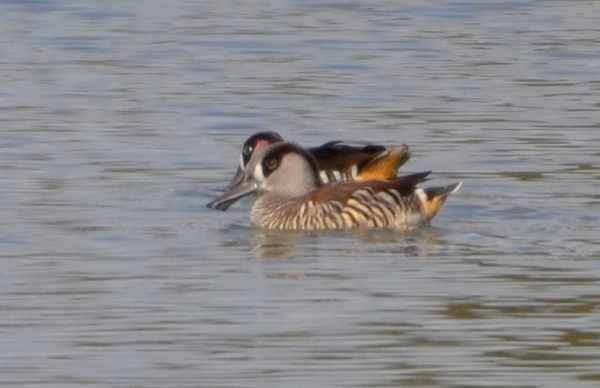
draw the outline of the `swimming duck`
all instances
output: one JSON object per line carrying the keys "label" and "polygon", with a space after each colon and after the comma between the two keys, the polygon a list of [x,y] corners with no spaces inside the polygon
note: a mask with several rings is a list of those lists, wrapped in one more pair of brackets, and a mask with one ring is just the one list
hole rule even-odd
{"label": "swimming duck", "polygon": [[[398,229],[410,228],[431,220],[441,208],[448,196],[458,190],[461,182],[442,187],[418,188],[418,184],[425,181],[430,171],[388,179],[382,179],[323,183],[320,177],[318,162],[310,152],[296,144],[283,142],[271,145],[256,164],[247,179],[243,179],[233,186],[215,202],[235,200],[258,191],[259,196],[251,210],[251,220],[256,226],[269,229],[296,229],[300,230],[384,227]],[[212,206],[218,208],[218,202]]]}

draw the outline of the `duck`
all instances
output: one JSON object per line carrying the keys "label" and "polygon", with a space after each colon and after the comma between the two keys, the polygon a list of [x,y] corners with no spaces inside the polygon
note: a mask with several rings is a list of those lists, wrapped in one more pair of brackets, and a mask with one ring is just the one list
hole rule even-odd
{"label": "duck", "polygon": [[253,193],[258,193],[258,197],[251,209],[250,216],[252,222],[255,226],[266,229],[297,230],[345,229],[354,228],[376,228],[409,229],[428,222],[439,212],[448,197],[459,189],[462,183],[458,182],[447,186],[423,188],[416,186],[427,180],[431,170],[387,179],[373,179],[358,181],[338,181],[325,183],[321,178],[318,162],[310,151],[294,143],[282,142],[271,145],[257,162],[247,178],[241,180],[220,197],[220,201],[236,200]]}
{"label": "duck", "polygon": [[[317,161],[320,177],[323,183],[335,181],[358,181],[376,179],[390,179],[396,176],[400,167],[410,159],[411,155],[407,145],[396,146],[389,148],[379,145],[367,145],[362,147],[346,145],[341,141],[330,141],[320,146],[307,149]],[[281,135],[273,131],[263,131],[252,135],[243,144],[237,171],[231,182],[227,185],[226,190],[230,189],[238,184],[244,179],[249,179],[249,173],[272,145],[285,142]],[[207,205],[221,210],[227,210],[235,201],[224,202],[217,199]]]}

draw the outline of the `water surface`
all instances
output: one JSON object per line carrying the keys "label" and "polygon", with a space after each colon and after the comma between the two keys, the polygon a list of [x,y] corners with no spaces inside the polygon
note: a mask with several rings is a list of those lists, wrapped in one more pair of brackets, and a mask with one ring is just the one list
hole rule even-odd
{"label": "water surface", "polygon": [[[86,2],[33,0],[0,2],[0,126],[0,215],[0,382],[3,386],[360,387],[424,386],[439,387],[597,387],[600,359],[600,245],[598,241],[600,170],[599,9],[594,2],[540,1],[323,2],[123,1]],[[251,201],[242,201],[223,214],[204,207],[232,177],[243,140],[258,130],[276,130],[286,138],[309,146],[340,138],[354,143],[409,144],[413,157],[404,171],[434,170],[432,184],[465,183],[429,226],[406,232],[275,233],[253,229],[248,218]]]}

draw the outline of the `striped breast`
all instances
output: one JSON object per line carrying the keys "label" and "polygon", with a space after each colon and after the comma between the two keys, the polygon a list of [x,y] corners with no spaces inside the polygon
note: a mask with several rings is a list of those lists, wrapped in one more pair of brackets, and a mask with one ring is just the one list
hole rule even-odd
{"label": "striped breast", "polygon": [[376,191],[369,186],[355,191],[344,201],[337,200],[321,201],[310,200],[309,197],[292,200],[274,197],[267,194],[259,198],[252,209],[251,216],[253,222],[258,226],[271,229],[337,229],[359,227],[371,228],[376,227],[387,227],[403,229],[412,227],[429,219],[425,211],[418,189],[405,196],[393,188]]}

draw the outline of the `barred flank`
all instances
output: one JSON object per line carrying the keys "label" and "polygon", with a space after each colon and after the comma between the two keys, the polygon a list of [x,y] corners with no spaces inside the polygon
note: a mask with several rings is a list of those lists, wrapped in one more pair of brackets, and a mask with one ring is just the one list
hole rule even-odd
{"label": "barred flank", "polygon": [[251,216],[254,223],[261,227],[276,229],[335,229],[355,227],[391,227],[400,228],[409,227],[413,224],[428,219],[424,205],[415,193],[403,196],[395,190],[389,189],[376,193],[371,188],[356,191],[345,204],[337,201],[318,203],[312,201],[304,202],[300,199],[293,200],[264,196],[258,199],[252,210]]}

